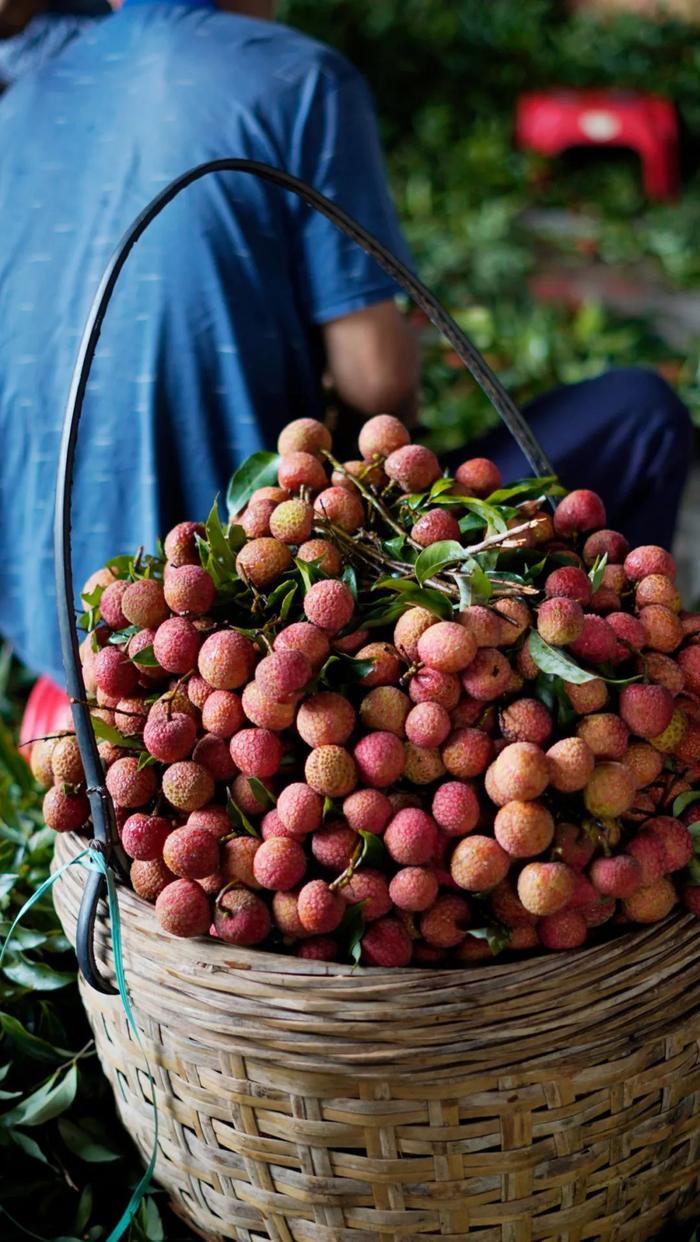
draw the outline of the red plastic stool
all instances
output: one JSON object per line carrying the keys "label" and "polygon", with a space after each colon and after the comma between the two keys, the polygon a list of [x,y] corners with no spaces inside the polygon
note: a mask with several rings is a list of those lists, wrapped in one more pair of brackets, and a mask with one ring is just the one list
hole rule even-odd
{"label": "red plastic stool", "polygon": [[48,678],[40,677],[34,685],[28,698],[20,729],[20,747],[23,755],[28,762],[31,754],[31,746],[26,744],[35,739],[51,735],[72,727],[69,700],[65,692]]}
{"label": "red plastic stool", "polygon": [[568,148],[581,145],[626,147],[637,151],[642,161],[646,194],[655,199],[671,199],[677,197],[679,185],[678,150],[679,144],[677,119],[673,105],[666,100],[648,95],[601,90],[594,91],[552,90],[521,95],[517,103],[516,140],[519,146],[536,150],[546,155],[555,155]]}

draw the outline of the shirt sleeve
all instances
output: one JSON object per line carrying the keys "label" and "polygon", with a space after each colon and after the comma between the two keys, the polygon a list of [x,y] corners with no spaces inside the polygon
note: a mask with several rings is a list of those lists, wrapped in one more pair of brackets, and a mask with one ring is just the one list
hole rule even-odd
{"label": "shirt sleeve", "polygon": [[[290,153],[290,170],[337,203],[410,267],[413,261],[403,238],[389,191],[372,101],[365,79],[340,57],[334,54],[305,80]],[[304,204],[299,211],[300,233],[299,276],[310,319],[318,325],[395,296],[399,286],[351,239],[345,236],[332,222]]]}

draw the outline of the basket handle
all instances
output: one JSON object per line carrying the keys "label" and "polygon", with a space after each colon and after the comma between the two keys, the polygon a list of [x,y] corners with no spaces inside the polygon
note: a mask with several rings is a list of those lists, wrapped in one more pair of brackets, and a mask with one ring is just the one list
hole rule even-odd
{"label": "basket handle", "polygon": [[[147,206],[125,232],[108,264],[90,308],[75,365],[66,409],[59,457],[54,518],[54,548],[59,630],[68,692],[86,779],[95,839],[100,842],[107,860],[125,874],[128,866],[120,845],[112,801],[104,782],[104,776],[86,698],[73,613],[74,587],[71,560],[71,496],[77,435],[89,376],[107,307],[128,255],[148,226],[181,191],[211,172],[240,172],[251,174],[291,192],[326,217],[373,258],[411,297],[449,342],[491,402],[537,475],[553,474],[550,463],[520,411],[474,345],[427,287],[402,263],[383,244],[333,202],[293,175],[258,161],[224,157],[197,165],[172,181]],[[97,872],[89,874],[81,903],[76,948],[80,969],[87,982],[97,990],[111,995],[115,990],[98,972],[94,958],[93,936],[97,905],[104,890],[104,878]]]}

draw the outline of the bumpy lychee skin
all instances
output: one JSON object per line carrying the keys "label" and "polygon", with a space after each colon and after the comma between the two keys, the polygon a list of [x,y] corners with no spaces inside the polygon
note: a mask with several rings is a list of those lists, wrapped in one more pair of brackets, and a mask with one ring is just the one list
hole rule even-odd
{"label": "bumpy lychee skin", "polygon": [[404,779],[411,784],[422,786],[431,784],[445,774],[446,770],[439,749],[433,748],[419,747],[408,741],[405,746],[405,756]]}
{"label": "bumpy lychee skin", "polygon": [[106,646],[99,651],[95,657],[93,666],[95,682],[99,690],[118,699],[130,695],[138,683],[138,669],[117,646]]}
{"label": "bumpy lychee skin", "polygon": [[446,709],[438,704],[426,702],[414,706],[409,713],[405,722],[406,736],[413,745],[421,748],[435,748],[441,746],[452,730],[450,717]]}
{"label": "bumpy lychee skin", "polygon": [[592,775],[595,764],[595,755],[582,737],[567,737],[554,744],[546,753],[549,763],[550,783],[554,789],[566,793],[572,793],[584,788]]}
{"label": "bumpy lychee skin", "polygon": [[641,888],[624,901],[623,911],[631,921],[643,924],[649,924],[662,921],[670,913],[677,901],[677,895],[673,884],[666,878],[662,878],[649,886]]}
{"label": "bumpy lychee skin", "polygon": [[319,492],[327,486],[328,479],[323,466],[316,456],[304,451],[293,451],[282,456],[278,470],[278,482],[281,487],[292,493],[297,493],[303,487],[312,492]]}
{"label": "bumpy lychee skin", "polygon": [[77,786],[84,782],[85,776],[77,737],[72,733],[55,741],[50,754],[50,766],[54,784],[63,785]]}
{"label": "bumpy lychee skin", "polygon": [[620,648],[617,659],[627,659],[635,652],[642,650],[646,642],[646,636],[644,628],[639,620],[627,613],[617,611],[609,612],[606,618],[607,623],[616,635]]}
{"label": "bumpy lychee skin", "polygon": [[148,717],[148,710],[143,699],[136,697],[119,699],[114,714],[114,726],[125,736],[130,737],[142,734]]}
{"label": "bumpy lychee skin", "polygon": [[212,803],[207,805],[200,809],[192,812],[188,816],[185,826],[205,829],[219,842],[232,831],[232,825],[225,807],[221,805]]}
{"label": "bumpy lychee skin", "polygon": [[190,716],[180,713],[173,713],[172,717],[153,717],[146,722],[143,733],[144,746],[156,759],[166,763],[173,763],[186,758],[191,754],[196,738],[196,725]]}
{"label": "bumpy lychee skin", "polygon": [[663,733],[649,739],[654,748],[665,754],[674,753],[683,740],[688,729],[688,722],[684,712],[678,708],[674,712],[670,723]]}
{"label": "bumpy lychee skin", "polygon": [[450,870],[452,878],[459,887],[471,892],[483,892],[493,888],[503,880],[508,872],[512,859],[497,841],[489,837],[474,834],[464,838],[458,842],[451,859]]}
{"label": "bumpy lychee skin", "polygon": [[282,457],[295,452],[302,452],[314,455],[320,455],[324,451],[330,451],[332,444],[331,431],[321,422],[312,418],[299,418],[286,425],[280,433],[277,444],[277,451]]}
{"label": "bumpy lychee skin", "polygon": [[444,833],[451,837],[461,837],[472,831],[478,825],[480,814],[479,803],[473,788],[462,781],[447,781],[438,788],[434,795],[431,809],[433,817]]}
{"label": "bumpy lychee skin", "polygon": [[349,589],[344,583],[334,579],[318,581],[310,587],[304,598],[304,611],[308,621],[316,625],[327,634],[335,635],[349,623],[354,611],[354,599]]}
{"label": "bumpy lychee skin", "polygon": [[301,652],[306,658],[315,671],[321,668],[330,653],[330,643],[327,635],[317,627],[307,622],[297,622],[286,627],[278,633],[274,643],[275,651],[291,650]]}
{"label": "bumpy lychee skin", "polygon": [[297,551],[297,558],[307,563],[317,562],[321,571],[329,577],[336,578],[340,576],[343,566],[341,555],[337,548],[326,539],[315,538],[303,542]]}
{"label": "bumpy lychee skin", "polygon": [[686,688],[694,694],[700,694],[700,646],[689,646],[680,652],[677,658],[678,664],[683,674]]}
{"label": "bumpy lychee skin", "polygon": [[551,572],[545,581],[544,587],[546,596],[550,598],[569,598],[584,606],[590,603],[592,592],[591,581],[583,569],[572,566],[564,566]]}
{"label": "bumpy lychee skin", "polygon": [[361,429],[358,439],[358,447],[363,458],[367,461],[372,461],[376,456],[385,457],[410,443],[410,434],[402,422],[390,415],[377,415],[366,422]]}
{"label": "bumpy lychee skin", "polygon": [[588,935],[588,926],[583,915],[576,910],[562,910],[557,913],[544,917],[538,925],[538,932],[540,943],[546,948],[552,950],[569,950],[577,948],[584,944]]}
{"label": "bumpy lychee skin", "polygon": [[242,727],[245,721],[245,717],[241,698],[235,693],[225,690],[216,690],[211,693],[204,702],[202,709],[202,724],[205,730],[221,738],[229,738]]}
{"label": "bumpy lychee skin", "polygon": [[677,614],[681,607],[681,597],[673,581],[663,575],[653,574],[642,579],[637,585],[635,596],[635,602],[638,610],[647,605],[654,604],[664,605]]}
{"label": "bumpy lychee skin", "polygon": [[668,608],[659,604],[651,604],[642,608],[639,614],[639,619],[644,629],[646,637],[646,645],[654,650],[667,654],[676,650],[682,641],[684,636],[681,622],[678,616]]}
{"label": "bumpy lychee skin", "polygon": [[552,719],[546,707],[538,699],[525,698],[514,701],[500,712],[499,721],[502,735],[509,742],[529,742],[542,746],[546,743],[552,732]]}
{"label": "bumpy lychee skin", "polygon": [[392,902],[389,892],[387,880],[381,872],[368,868],[362,868],[354,874],[349,882],[342,887],[341,894],[348,905],[353,905],[362,902],[362,915],[367,924],[385,916],[392,908]]}
{"label": "bumpy lychee skin", "polygon": [[135,860],[130,866],[130,879],[132,887],[138,896],[151,903],[155,902],[160,893],[176,878],[160,858],[149,861]]}
{"label": "bumpy lychee skin", "polygon": [[512,800],[527,801],[538,798],[543,792],[549,782],[549,768],[548,761],[543,751],[533,743],[510,743],[503,749],[492,765],[490,771],[492,775],[491,788],[499,797],[498,805],[503,805]]}
{"label": "bumpy lychee skin", "polygon": [[157,779],[153,766],[147,766],[138,771],[138,759],[133,757],[124,757],[111,765],[106,775],[106,786],[114,802],[117,807],[138,808],[145,805],[155,795]]}
{"label": "bumpy lychee skin", "polygon": [[297,730],[303,741],[312,748],[323,746],[342,746],[352,733],[355,723],[355,712],[349,701],[339,694],[328,691],[321,691],[301,704],[297,713],[296,724]]}
{"label": "bumpy lychee skin", "polygon": [[389,885],[389,894],[394,904],[397,908],[411,912],[421,912],[427,910],[434,902],[438,893],[438,882],[433,872],[425,868],[417,867],[407,867],[396,872]]}
{"label": "bumpy lychee skin", "polygon": [[461,671],[471,665],[477,655],[477,643],[471,632],[456,622],[442,621],[432,626],[421,635],[417,643],[418,657],[428,667],[444,673],[453,674]]}
{"label": "bumpy lychee skin", "polygon": [[175,712],[190,716],[196,723],[199,719],[197,711],[184,690],[178,690],[173,686],[152,703],[148,711],[148,718],[152,719],[157,717],[168,718]]}
{"label": "bumpy lychee skin", "polygon": [[278,735],[270,730],[258,728],[240,730],[231,740],[230,745],[231,757],[238,768],[244,775],[260,778],[273,777],[279,769],[283,752],[283,746]]}
{"label": "bumpy lychee skin", "polygon": [[580,603],[573,599],[556,597],[545,600],[539,608],[537,618],[537,630],[544,640],[554,646],[564,646],[574,642],[582,636],[584,625],[584,614]]}
{"label": "bumpy lychee skin", "polygon": [[556,533],[561,536],[566,537],[599,529],[605,527],[606,519],[605,507],[600,497],[594,492],[587,489],[578,489],[571,492],[561,500],[554,514],[554,525]]}
{"label": "bumpy lychee skin", "polygon": [[412,941],[404,928],[397,920],[387,917],[372,923],[365,932],[362,938],[362,961],[364,965],[388,968],[406,967],[410,963],[412,954]]}
{"label": "bumpy lychee skin", "polygon": [[330,936],[310,937],[295,945],[293,952],[296,957],[304,960],[321,961],[336,961],[340,952],[338,942]]}
{"label": "bumpy lychee skin", "polygon": [[156,629],[169,615],[169,608],[165,598],[163,585],[152,579],[141,579],[129,585],[123,595],[121,602],[121,609],[129,624],[144,628]]}
{"label": "bumpy lychee skin", "polygon": [[395,686],[379,686],[370,691],[362,700],[360,706],[360,718],[365,728],[371,730],[381,730],[390,732],[401,738],[405,736],[406,721],[411,710],[411,702],[406,694]]}
{"label": "bumpy lychee skin", "polygon": [[297,695],[310,681],[313,671],[307,658],[302,652],[293,650],[281,650],[272,653],[261,660],[256,669],[255,679],[263,695],[274,702],[286,703],[295,699]]}
{"label": "bumpy lychee skin", "polygon": [[334,637],[332,643],[332,648],[334,652],[354,656],[359,649],[366,643],[370,632],[366,629],[358,629],[346,634],[341,637]]}
{"label": "bumpy lychee skin", "polygon": [[205,768],[215,782],[230,781],[236,774],[236,767],[231,758],[227,739],[207,732],[196,743],[192,752],[192,760]]}
{"label": "bumpy lychee skin", "polygon": [[477,728],[462,727],[454,730],[442,747],[442,759],[446,770],[449,774],[462,780],[474,777],[485,771],[493,758],[494,750],[493,742],[489,735]]}
{"label": "bumpy lychee skin", "polygon": [[249,639],[233,630],[224,630],[208,635],[199,652],[198,667],[200,674],[214,689],[225,690],[237,689],[248,680],[256,659],[256,649]]}
{"label": "bumpy lychee skin", "polygon": [[33,776],[39,785],[44,789],[48,789],[55,781],[51,761],[53,751],[56,745],[56,740],[52,738],[41,739],[34,741],[31,747],[30,765]]}
{"label": "bumpy lychee skin", "polygon": [[298,938],[303,937],[307,934],[299,918],[298,911],[298,892],[289,891],[285,892],[276,892],[272,899],[272,915],[275,926],[287,937]]}
{"label": "bumpy lychee skin", "polygon": [[429,668],[422,668],[411,677],[408,687],[409,697],[415,703],[429,701],[438,703],[451,712],[456,706],[460,699],[461,689],[459,677],[455,674],[445,673]]}
{"label": "bumpy lychee skin", "polygon": [[469,630],[473,635],[479,648],[497,646],[500,642],[502,630],[502,619],[497,612],[490,608],[482,605],[472,605],[458,613],[459,623]]}
{"label": "bumpy lychee skin", "polygon": [[365,735],[354,748],[354,758],[360,782],[373,788],[383,788],[395,783],[403,774],[406,760],[404,747],[399,738],[387,731],[377,731]]}
{"label": "bumpy lychee skin", "polygon": [[642,887],[642,869],[638,860],[631,855],[623,853],[612,857],[595,859],[590,869],[590,878],[597,891],[604,896],[619,899],[626,899]]}
{"label": "bumpy lychee skin", "polygon": [[141,862],[153,862],[155,858],[160,858],[166,838],[173,827],[173,823],[160,815],[145,815],[139,813],[129,816],[122,829],[122,843],[130,858],[137,858]]}
{"label": "bumpy lychee skin", "polygon": [[496,600],[494,604],[494,610],[501,615],[501,639],[497,646],[509,648],[514,645],[522,636],[532,623],[532,618],[529,608],[522,600],[510,597]]}
{"label": "bumpy lychee skin", "polygon": [[498,811],[494,824],[494,835],[500,846],[513,858],[530,858],[542,853],[552,842],[554,835],[554,822],[550,813],[543,805],[537,802],[524,802],[514,801],[507,804]]}
{"label": "bumpy lychee skin", "polygon": [[426,511],[411,528],[411,536],[415,542],[424,548],[441,541],[451,540],[459,542],[461,538],[459,525],[456,519],[447,509],[441,508]]}
{"label": "bumpy lychee skin", "polygon": [[[214,782],[208,771],[199,764],[191,761],[182,761],[171,764],[163,773],[162,784],[163,793],[170,804],[178,810],[190,812],[198,810],[211,801],[214,795]],[[152,772],[152,768],[145,768],[140,775],[144,772]],[[214,871],[212,866],[208,871]]]}
{"label": "bumpy lychee skin", "polygon": [[224,942],[244,947],[261,943],[268,935],[273,925],[268,908],[263,900],[256,894],[242,887],[229,890],[221,895],[215,906],[214,923],[217,936]]}
{"label": "bumpy lychee skin", "polygon": [[580,685],[569,682],[564,682],[564,688],[568,698],[578,715],[583,715],[600,711],[606,704],[608,700],[608,692],[605,682],[599,678],[594,679]]}
{"label": "bumpy lychee skin", "polygon": [[413,866],[425,864],[433,859],[437,846],[437,825],[430,815],[418,809],[408,808],[397,813],[390,821],[384,834],[384,844],[391,858],[396,862],[404,866]]}
{"label": "bumpy lychee skin", "polygon": [[331,890],[326,880],[316,879],[305,884],[300,890],[298,900],[298,910],[299,918],[306,932],[317,935],[330,933],[338,927],[345,913],[346,903],[339,894]]}
{"label": "bumpy lychee skin", "polygon": [[621,759],[627,748],[629,732],[623,720],[614,713],[593,713],[585,717],[577,726],[577,735],[584,740],[596,758]]}
{"label": "bumpy lychee skin", "polygon": [[606,529],[596,531],[588,537],[583,548],[583,560],[587,566],[592,567],[598,558],[607,555],[607,564],[623,564],[629,550],[629,544],[625,537],[618,532]]}
{"label": "bumpy lychee skin", "polygon": [[365,510],[363,502],[357,491],[338,486],[332,486],[323,490],[315,499],[313,509],[318,518],[324,519],[349,534],[355,534],[365,523]]}
{"label": "bumpy lychee skin", "polygon": [[322,797],[341,798],[349,794],[356,785],[358,777],[356,763],[351,754],[339,745],[321,745],[311,751],[306,760],[304,771],[306,783]]}
{"label": "bumpy lychee skin", "polygon": [[663,877],[666,871],[666,854],[662,840],[657,834],[641,831],[627,844],[627,852],[638,861],[642,874],[642,886],[647,887]]}
{"label": "bumpy lychee skin", "polygon": [[[250,818],[256,818],[263,814],[269,804],[261,802],[252,791],[248,777],[241,773],[235,779],[231,788],[231,796],[238,807]],[[260,782],[271,792],[271,784],[269,780]]]}
{"label": "bumpy lychee skin", "polygon": [[398,619],[395,626],[393,635],[394,645],[401,655],[411,663],[417,662],[418,657],[418,642],[422,634],[431,626],[437,623],[438,618],[427,610],[421,607],[413,607],[404,612]]}
{"label": "bumpy lychee skin", "polygon": [[620,695],[619,706],[620,714],[631,732],[641,737],[653,737],[663,732],[671,722],[674,710],[674,698],[668,690],[659,685],[632,684],[623,688]]}
{"label": "bumpy lychee skin", "polygon": [[349,865],[360,841],[359,834],[342,821],[320,828],[314,832],[311,838],[311,845],[312,853],[319,866],[331,871],[336,876],[342,873]]}
{"label": "bumpy lychee skin", "polygon": [[439,463],[434,453],[429,449],[419,445],[408,444],[390,453],[383,466],[389,479],[395,481],[403,492],[408,493],[426,491],[440,476],[441,472]]}
{"label": "bumpy lychee skin", "polygon": [[285,544],[296,545],[304,543],[310,536],[313,526],[314,517],[312,507],[304,501],[298,498],[293,498],[278,505],[270,516],[269,529],[271,535]]}
{"label": "bumpy lychee skin", "polygon": [[576,883],[576,873],[563,862],[535,862],[526,864],[519,876],[517,886],[518,895],[525,908],[532,913],[541,917],[557,913],[567,905],[573,895]]}
{"label": "bumpy lychee skin", "polygon": [[479,648],[474,658],[463,672],[461,679],[464,690],[473,698],[481,702],[493,701],[502,695],[508,686],[511,678],[512,670],[506,657],[496,648]]}
{"label": "bumpy lychee skin", "polygon": [[332,470],[331,485],[341,487],[357,495],[359,487],[355,479],[367,486],[381,490],[387,485],[388,479],[380,463],[372,464],[365,460],[351,460],[343,462],[341,468]]}
{"label": "bumpy lychee skin", "polygon": [[645,822],[644,829],[645,833],[650,833],[660,841],[664,850],[664,872],[671,872],[679,870],[688,865],[693,855],[693,839],[687,827],[671,816],[657,816]]}
{"label": "bumpy lychee skin", "polygon": [[181,878],[173,881],[160,892],[155,903],[156,916],[161,927],[172,935],[186,938],[205,934],[210,926],[211,918],[209,901],[201,886],[193,880]]}
{"label": "bumpy lychee skin", "polygon": [[566,863],[578,872],[587,866],[595,851],[595,844],[589,835],[577,824],[560,823],[556,825],[553,849],[553,855],[559,860]]}
{"label": "bumpy lychee skin", "polygon": [[117,631],[127,627],[129,623],[122,610],[121,603],[125,592],[131,583],[127,580],[116,580],[105,588],[100,598],[99,607],[102,619],[110,629]]}
{"label": "bumpy lychee skin", "polygon": [[466,899],[459,894],[452,893],[439,895],[432,907],[423,914],[420,920],[420,933],[428,944],[435,948],[441,949],[454,948],[465,939],[471,916],[470,908]]}
{"label": "bumpy lychee skin", "polygon": [[301,838],[292,832],[284,825],[275,808],[265,814],[262,820],[261,827],[261,836],[264,841],[274,838],[288,838],[300,842]]}
{"label": "bumpy lychee skin", "polygon": [[236,570],[239,576],[260,591],[265,591],[272,587],[293,564],[292,553],[287,545],[271,537],[261,537],[250,541],[241,548],[236,559]]}
{"label": "bumpy lychee skin", "polygon": [[583,620],[583,628],[580,636],[570,644],[570,649],[573,654],[583,660],[594,664],[603,663],[614,660],[618,650],[618,644],[616,635],[604,618],[596,614],[586,613]]}
{"label": "bumpy lychee skin", "polygon": [[388,798],[380,790],[372,789],[358,789],[345,798],[343,805],[343,814],[349,826],[357,832],[366,831],[378,834],[383,832],[393,813],[392,806]]}
{"label": "bumpy lychee skin", "polygon": [[293,782],[285,787],[280,793],[277,803],[277,813],[287,828],[297,836],[313,832],[320,826],[324,802],[318,793],[302,782]]}
{"label": "bumpy lychee skin", "polygon": [[664,762],[663,755],[650,744],[641,742],[630,745],[622,758],[622,762],[630,769],[636,781],[638,788],[642,789],[656,780],[663,768]]}
{"label": "bumpy lychee skin", "polygon": [[76,831],[89,819],[90,809],[87,798],[82,794],[65,794],[60,787],[54,786],[48,790],[44,797],[42,809],[43,818],[47,826],[58,832],[71,831]]}
{"label": "bumpy lychee skin", "polygon": [[506,879],[497,885],[489,894],[489,904],[497,920],[505,926],[511,929],[526,926],[534,926],[537,917],[526,910],[519,898],[510,880]]}
{"label": "bumpy lychee skin", "polygon": [[386,686],[397,685],[403,670],[402,662],[398,652],[391,644],[383,642],[373,642],[359,647],[355,658],[361,661],[371,661],[372,669],[360,679],[360,684],[368,688]]}
{"label": "bumpy lychee skin", "polygon": [[177,614],[189,614],[198,616],[206,614],[212,606],[215,596],[215,586],[210,576],[200,565],[187,565],[170,569],[166,575],[163,589],[166,602],[171,611]]}
{"label": "bumpy lychee skin", "polygon": [[171,831],[166,837],[163,846],[163,858],[165,863],[174,874],[182,878],[199,879],[212,874],[219,866],[219,845],[215,837],[205,829],[188,826]]}
{"label": "bumpy lychee skin", "polygon": [[677,569],[673,556],[664,549],[655,545],[642,545],[629,552],[624,561],[624,568],[628,579],[635,583],[652,574],[659,574],[675,581]]}
{"label": "bumpy lychee skin", "polygon": [[201,636],[192,623],[184,617],[174,617],[164,621],[156,631],[153,643],[154,656],[162,668],[171,673],[183,674],[196,667],[198,654],[201,646]]}
{"label": "bumpy lychee skin", "polygon": [[601,818],[614,818],[622,814],[632,806],[636,793],[636,782],[630,770],[623,763],[613,762],[598,763],[584,790],[584,800],[586,807],[591,814]]}
{"label": "bumpy lychee skin", "polygon": [[253,866],[256,881],[264,888],[279,891],[286,891],[292,889],[300,882],[306,871],[306,860],[302,846],[296,841],[289,838],[271,838],[262,843],[255,856]]}
{"label": "bumpy lychee skin", "polygon": [[243,515],[239,521],[249,540],[250,539],[270,536],[270,519],[277,506],[276,502],[271,500],[259,500],[253,502],[249,502]]}
{"label": "bumpy lychee skin", "polygon": [[455,479],[459,486],[458,494],[484,499],[502,486],[502,475],[497,465],[489,459],[482,457],[477,457],[467,460],[460,464],[455,473]]}
{"label": "bumpy lychee skin", "polygon": [[176,568],[180,567],[186,564],[198,564],[199,559],[196,541],[196,536],[204,537],[205,529],[203,524],[189,521],[180,523],[171,529],[166,536],[164,542],[164,551],[169,565]]}

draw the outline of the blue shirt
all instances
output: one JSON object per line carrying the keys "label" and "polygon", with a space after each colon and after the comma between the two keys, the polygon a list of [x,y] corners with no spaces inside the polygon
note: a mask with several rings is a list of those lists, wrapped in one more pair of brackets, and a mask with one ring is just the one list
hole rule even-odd
{"label": "blue shirt", "polygon": [[[179,3],[128,0],[123,10],[89,28],[50,62],[9,89],[0,102],[0,237],[0,631],[33,670],[62,677],[53,589],[52,510],[60,430],[73,364],[87,311],[109,255],[132,218],[173,177],[199,162],[222,156],[252,157],[288,169],[336,200],[400,254],[406,256],[387,189],[369,92],[359,74],[337,53],[287,28],[226,13],[201,0]],[[110,556],[145,545],[148,550],[176,520],[202,518],[240,460],[274,441],[287,420],[320,413],[319,325],[394,295],[394,285],[363,252],[295,198],[242,174],[216,174],[188,188],[152,225],[130,256],[108,311],[80,429],[73,509],[74,567],[77,587]]]}
{"label": "blue shirt", "polygon": [[90,24],[91,18],[82,15],[51,12],[39,15],[31,20],[23,30],[15,35],[0,39],[0,92],[29,72],[33,72],[58,53]]}

